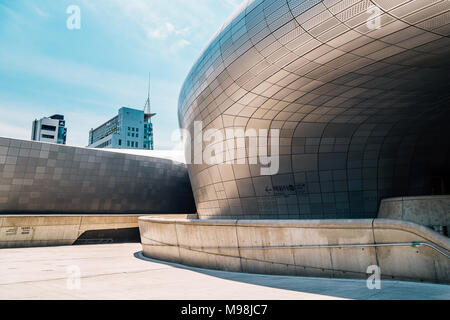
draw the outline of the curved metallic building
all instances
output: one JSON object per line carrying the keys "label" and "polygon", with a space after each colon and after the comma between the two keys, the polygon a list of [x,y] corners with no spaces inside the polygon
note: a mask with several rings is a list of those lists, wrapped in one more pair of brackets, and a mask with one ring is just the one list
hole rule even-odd
{"label": "curved metallic building", "polygon": [[195,207],[187,170],[185,164],[179,163],[166,159],[104,151],[96,149],[79,148],[60,145],[0,138],[0,214],[37,214],[41,213],[50,214],[144,214],[195,213]]}
{"label": "curved metallic building", "polygon": [[280,129],[280,169],[277,175],[262,177],[258,165],[217,165],[195,164],[189,166],[189,172],[200,218],[277,219],[376,218],[380,201],[388,197],[450,194],[450,0],[257,0],[245,2],[238,13],[220,30],[191,69],[182,89],[179,104],[179,118],[181,127],[193,132],[194,121],[203,121],[204,128]]}

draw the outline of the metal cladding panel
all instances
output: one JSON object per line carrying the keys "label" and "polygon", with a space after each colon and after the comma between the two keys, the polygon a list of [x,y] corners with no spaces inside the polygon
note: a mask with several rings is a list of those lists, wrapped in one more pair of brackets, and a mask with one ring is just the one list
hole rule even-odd
{"label": "metal cladding panel", "polygon": [[[222,165],[191,164],[189,171],[200,218],[302,219],[345,218],[375,218],[382,198],[450,193],[450,103],[450,1],[400,0],[246,0],[242,7],[216,35],[193,66],[183,86],[179,101],[179,125],[193,133],[193,121],[202,121],[204,129],[251,128],[280,128],[280,172],[273,176],[261,176],[257,165]],[[378,10],[379,16],[374,21],[373,10]],[[378,21],[380,27],[372,25]]]}
{"label": "metal cladding panel", "polygon": [[0,212],[7,213],[107,213],[151,214],[156,213],[195,213],[195,205],[186,165],[163,159],[102,151],[95,149],[79,148],[10,139],[0,138]]}

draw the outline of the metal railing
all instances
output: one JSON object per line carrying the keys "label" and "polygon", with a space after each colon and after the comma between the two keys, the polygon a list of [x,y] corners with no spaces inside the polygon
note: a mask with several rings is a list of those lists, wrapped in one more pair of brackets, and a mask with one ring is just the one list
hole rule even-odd
{"label": "metal railing", "polygon": [[[369,247],[398,247],[402,246],[409,247],[416,247],[425,246],[430,248],[450,259],[450,255],[440,248],[434,245],[424,242],[406,242],[390,243],[368,244],[347,244],[325,245],[296,245],[290,246],[286,245],[280,246],[259,246],[237,247],[194,247],[175,245],[162,243],[158,241],[149,239],[154,242],[161,243],[161,245],[155,245],[158,246],[165,246],[178,247],[183,249],[192,250],[262,250],[285,249],[312,249],[335,248],[346,248]],[[151,244],[145,244],[151,246],[156,246]]]}

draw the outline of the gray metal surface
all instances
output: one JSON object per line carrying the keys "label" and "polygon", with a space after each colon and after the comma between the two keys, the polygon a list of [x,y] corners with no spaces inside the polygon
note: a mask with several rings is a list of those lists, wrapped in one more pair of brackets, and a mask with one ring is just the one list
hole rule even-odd
{"label": "gray metal surface", "polygon": [[[273,176],[260,176],[259,165],[189,165],[191,180],[200,218],[273,219],[293,219],[376,218],[380,200],[388,197],[445,194],[450,193],[450,131],[448,125],[450,118],[450,1],[422,0],[257,0],[245,2],[242,8],[217,34],[191,69],[182,89],[179,101],[180,126],[193,133],[193,121],[202,121],[205,128],[281,129],[280,172]],[[372,29],[370,6],[375,6],[381,11],[380,28]]]}
{"label": "gray metal surface", "polygon": [[79,148],[10,139],[0,138],[0,213],[100,213],[142,213],[146,214],[161,213],[195,213],[195,206],[187,170],[185,165],[164,159],[109,152],[93,149]]}

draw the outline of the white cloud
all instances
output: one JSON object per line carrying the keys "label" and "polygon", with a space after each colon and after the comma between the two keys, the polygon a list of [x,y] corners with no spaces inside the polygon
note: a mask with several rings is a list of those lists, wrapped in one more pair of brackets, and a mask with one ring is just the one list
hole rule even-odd
{"label": "white cloud", "polygon": [[[218,1],[214,0],[197,0],[193,1],[177,0],[98,0],[94,1],[86,0],[78,0],[86,3],[87,8],[95,6],[95,12],[100,15],[108,15],[114,25],[119,26],[124,25],[137,27],[136,31],[129,35],[146,47],[146,50],[154,50],[158,45],[158,50],[164,54],[173,53],[173,48],[186,48],[186,43],[181,40],[185,39],[200,52],[205,43],[215,32],[224,20],[223,14],[238,7],[239,0]],[[148,40],[160,40],[159,44]],[[117,12],[122,13],[117,16]]]}
{"label": "white cloud", "polygon": [[[162,26],[158,28],[147,28],[147,34],[149,38],[158,39],[166,39],[170,36],[180,36],[178,35],[184,36],[188,34],[189,33],[189,29],[190,28],[186,27],[182,29],[176,29],[176,27],[171,23],[167,22]],[[145,26],[142,28],[146,28]]]}
{"label": "white cloud", "polygon": [[234,8],[236,8],[240,6],[243,1],[237,0],[226,0],[227,4]]}
{"label": "white cloud", "polygon": [[173,25],[170,23],[166,23],[166,27],[169,33],[171,33],[175,31],[175,29],[174,25]]}
{"label": "white cloud", "polygon": [[167,37],[167,33],[163,31],[165,30],[159,29],[153,29],[149,28],[151,29],[147,29],[147,34],[149,38],[160,39],[166,39]]}
{"label": "white cloud", "polygon": [[50,17],[50,14],[44,11],[38,7],[36,7],[34,8],[37,14],[42,17],[46,18]]}
{"label": "white cloud", "polygon": [[173,53],[175,53],[180,50],[192,44],[187,40],[185,39],[181,39],[171,46],[170,51]]}
{"label": "white cloud", "polygon": [[190,30],[190,28],[188,27],[186,27],[180,30],[177,30],[175,31],[177,35],[187,36],[189,34]]}

